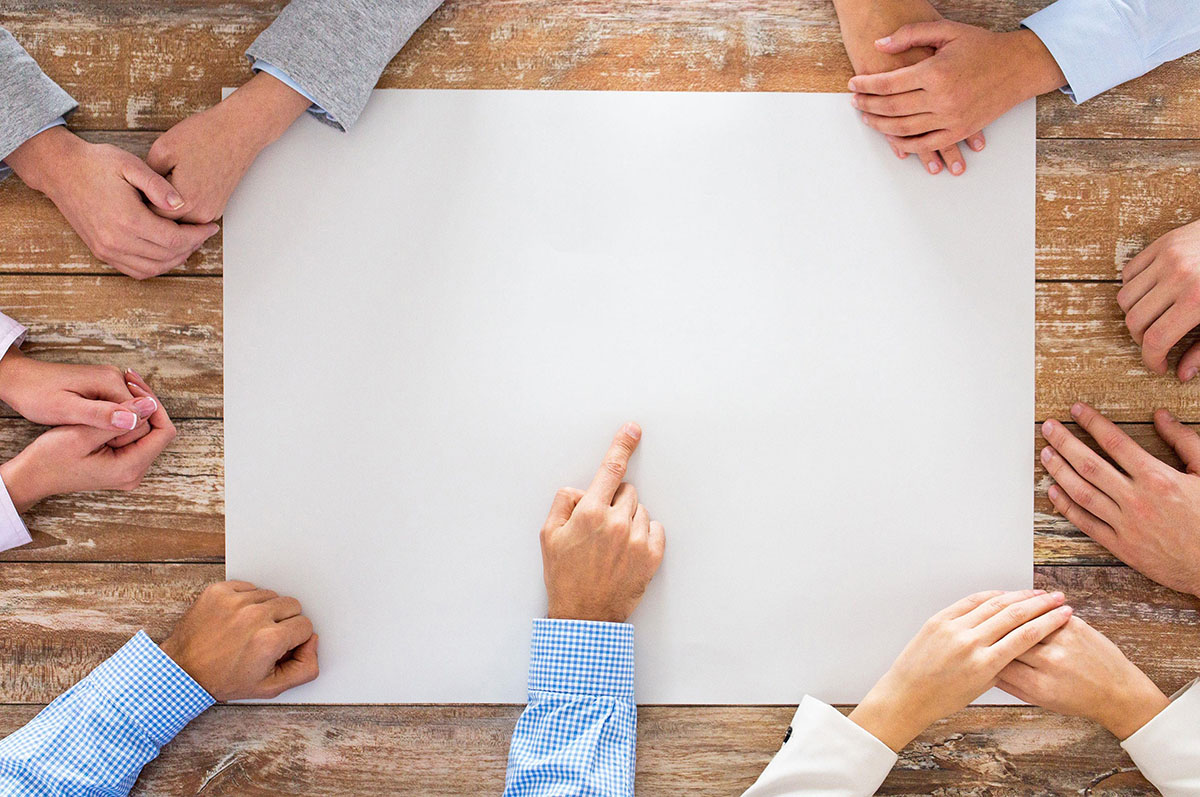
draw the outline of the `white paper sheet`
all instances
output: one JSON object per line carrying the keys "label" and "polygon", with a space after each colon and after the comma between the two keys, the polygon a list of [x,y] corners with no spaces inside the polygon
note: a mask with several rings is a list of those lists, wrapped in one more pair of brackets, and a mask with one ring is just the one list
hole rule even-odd
{"label": "white paper sheet", "polygon": [[648,703],[795,703],[805,692],[833,702],[857,702],[928,615],[975,589],[1029,587],[1032,579],[1031,439],[1034,378],[1034,105],[1023,105],[988,129],[988,147],[961,178],[927,176],[913,157],[901,163],[850,107],[848,95],[437,91],[381,91],[348,136],[304,120],[260,157],[233,199],[225,218],[227,573],[299,597],[322,635],[322,678],[283,699],[302,702],[523,702],[531,618],[545,611],[538,534],[556,487],[587,484],[613,432],[629,418],[646,428],[632,475],[643,501],[668,530],[666,561],[637,612],[637,697]]}

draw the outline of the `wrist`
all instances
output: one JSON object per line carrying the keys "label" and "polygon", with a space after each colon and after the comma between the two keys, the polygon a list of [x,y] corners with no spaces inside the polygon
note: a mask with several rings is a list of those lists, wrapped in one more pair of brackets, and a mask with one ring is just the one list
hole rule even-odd
{"label": "wrist", "polygon": [[911,706],[901,696],[892,694],[886,689],[877,684],[851,713],[848,718],[881,741],[897,754],[922,732],[932,722],[924,720],[916,706]]}
{"label": "wrist", "polygon": [[22,514],[47,496],[38,488],[38,480],[20,455],[0,465],[0,478],[17,512]]}
{"label": "wrist", "polygon": [[1024,28],[1005,34],[1011,43],[1012,63],[1019,65],[1018,78],[1015,87],[1020,94],[1020,101],[1059,89],[1067,84],[1065,76],[1055,59],[1043,42],[1031,29]]}
{"label": "wrist", "polygon": [[1137,682],[1104,701],[1103,712],[1091,718],[1100,723],[1119,740],[1123,741],[1141,728],[1169,705],[1170,701],[1162,691],[1147,677],[1139,671]]}
{"label": "wrist", "polygon": [[88,145],[62,125],[58,125],[31,137],[5,158],[5,163],[31,188],[42,193],[49,195],[75,153],[82,146]]}
{"label": "wrist", "polygon": [[27,359],[15,342],[0,358],[0,400],[12,407],[14,395],[18,392],[18,388],[22,381],[23,367]]}
{"label": "wrist", "polygon": [[222,102],[234,116],[234,121],[238,132],[245,135],[255,154],[279,138],[311,105],[308,99],[271,75],[260,71]]}

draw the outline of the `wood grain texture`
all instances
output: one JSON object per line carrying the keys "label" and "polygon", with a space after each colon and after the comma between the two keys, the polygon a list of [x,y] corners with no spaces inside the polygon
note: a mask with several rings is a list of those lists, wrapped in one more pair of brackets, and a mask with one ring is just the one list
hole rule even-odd
{"label": "wood grain texture", "polygon": [[[831,4],[823,0],[711,0],[704,2],[633,0],[616,4],[586,0],[452,0],[435,13],[385,71],[380,87],[550,89],[768,91],[842,91],[851,73]],[[250,74],[243,51],[282,7],[274,0],[140,4],[128,1],[105,3],[100,14],[68,0],[17,0],[0,14],[0,24],[8,27],[45,69],[82,103],[71,124],[81,129],[160,129],[218,101],[221,86],[239,86]],[[1048,95],[1039,102],[1039,135],[1046,137],[1188,138],[1200,136],[1200,58],[1193,56],[1166,66],[1101,98],[1077,107],[1062,95]],[[955,0],[938,6],[950,18],[998,29],[1010,29],[1044,3],[1021,0],[999,5],[981,0]]]}
{"label": "wood grain texture", "polygon": [[[258,797],[299,794],[321,797],[404,795],[495,795],[501,792],[509,739],[521,706],[345,706],[301,707],[217,706],[195,721],[146,768],[133,793],[137,797],[200,795],[207,797]],[[1066,794],[1118,795],[1155,794],[1111,736],[1087,720],[1065,718],[1034,708],[980,707],[963,711],[932,726],[905,751],[879,793],[891,795]],[[732,797],[752,783],[777,749],[793,707],[644,707],[639,708],[637,795]],[[0,736],[13,731],[33,717],[37,706],[4,706],[0,708]]]}
{"label": "wood grain texture", "polygon": [[[219,421],[192,420],[177,423],[178,437],[151,467],[139,488],[131,492],[97,492],[51,497],[23,516],[34,540],[29,545],[0,554],[0,562],[25,561],[170,561],[219,562],[224,560],[223,424]],[[7,420],[0,422],[0,462],[11,458],[44,429],[22,421]]]}

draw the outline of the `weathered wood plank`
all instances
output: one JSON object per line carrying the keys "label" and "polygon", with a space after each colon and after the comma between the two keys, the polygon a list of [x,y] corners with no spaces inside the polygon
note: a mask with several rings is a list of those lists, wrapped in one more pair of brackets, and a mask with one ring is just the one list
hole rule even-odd
{"label": "weathered wood plank", "polygon": [[1037,275],[1039,279],[1069,280],[1119,280],[1124,264],[1158,236],[1200,217],[1200,175],[1194,165],[1200,162],[1200,141],[1042,141],[1038,143],[1037,192]]}
{"label": "weathered wood plank", "polygon": [[[514,0],[500,4],[486,0],[452,0],[440,9],[385,71],[381,87],[744,91],[749,90],[842,91],[850,74],[831,4],[822,0],[712,0],[702,3],[638,0],[617,4],[580,0]],[[160,129],[217,101],[221,86],[241,84],[249,74],[243,51],[283,4],[272,0],[145,4],[126,2],[106,3],[101,14],[66,0],[12,2],[0,18],[51,75],[83,103],[72,124],[87,129]],[[1049,95],[1039,103],[1039,135],[1055,137],[1195,138],[1200,135],[1200,57],[1191,56],[1078,108],[1061,95]],[[998,5],[981,0],[959,0],[938,5],[949,18],[1008,30],[1044,3],[1024,0]]]}
{"label": "weathered wood plank", "polygon": [[[96,492],[57,496],[43,502],[24,516],[33,539],[29,545],[0,554],[0,561],[181,561],[218,562],[224,559],[223,424],[219,421],[196,420],[177,423],[178,437],[149,470],[140,487],[132,492]],[[10,459],[44,429],[24,421],[8,420],[0,422],[0,461]]]}
{"label": "weathered wood plank", "polygon": [[174,419],[222,416],[222,281],[218,278],[164,277],[140,282],[121,276],[34,276],[0,276],[0,309],[29,326],[31,333],[24,351],[44,359],[65,362],[111,364],[139,371],[159,394]]}
{"label": "weathered wood plank", "polygon": [[[304,794],[316,797],[394,795],[494,795],[501,792],[509,739],[521,706],[217,706],[188,726],[144,772],[133,793],[138,797],[173,797],[188,794],[234,797]],[[1063,717],[1036,708],[976,707],[936,723],[907,749],[879,793],[960,795],[977,794],[1155,794],[1111,736],[1087,720]],[[792,707],[644,706],[639,709],[637,795],[737,795],[751,783],[774,754],[792,714]],[[32,718],[38,706],[0,706],[0,735],[11,733]],[[462,759],[469,750],[470,766],[452,765]]]}
{"label": "weathered wood plank", "polygon": [[[1165,406],[1185,420],[1200,421],[1200,395],[1194,385],[1180,384],[1174,373],[1158,377],[1142,365],[1140,350],[1130,337],[1115,298],[1119,285],[1108,283],[1040,283],[1037,287],[1036,356],[1036,418],[1065,417],[1072,403],[1079,400],[1087,401],[1116,421],[1145,422],[1150,420],[1154,409]],[[1194,331],[1171,357],[1172,368],[1185,347],[1199,338]]]}
{"label": "weathered wood plank", "polygon": [[[0,667],[6,676],[0,684],[0,703],[47,702],[87,672],[141,627],[156,639],[162,639],[185,608],[207,583],[224,578],[222,565],[194,564],[39,564],[11,562],[0,565]],[[1200,600],[1159,587],[1126,567],[1043,567],[1036,570],[1039,586],[1063,590],[1080,615],[1106,632],[1165,689],[1175,690],[1200,673]]]}

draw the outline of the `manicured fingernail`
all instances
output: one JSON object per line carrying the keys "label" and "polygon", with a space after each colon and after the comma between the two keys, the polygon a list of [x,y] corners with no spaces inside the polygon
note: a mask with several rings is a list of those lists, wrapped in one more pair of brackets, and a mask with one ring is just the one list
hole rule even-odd
{"label": "manicured fingernail", "polygon": [[951,165],[950,169],[954,175],[960,175],[964,172],[964,167],[962,163],[955,162]]}
{"label": "manicured fingernail", "polygon": [[140,417],[145,418],[152,414],[157,408],[157,403],[153,398],[147,397],[143,397],[134,401],[132,405]]}
{"label": "manicured fingernail", "polygon": [[892,39],[889,35],[888,37],[884,37],[876,40],[875,44],[885,46],[890,43]]}
{"label": "manicured fingernail", "polygon": [[935,175],[939,173],[942,167],[935,161],[931,161],[927,166],[929,173]]}
{"label": "manicured fingernail", "polygon": [[131,369],[127,369],[125,373],[135,378],[136,379],[140,380],[143,378],[137,372],[130,368]]}
{"label": "manicured fingernail", "polygon": [[1080,403],[1076,403],[1071,406],[1070,412],[1073,418],[1079,418],[1083,411],[1083,405]]}
{"label": "manicured fingernail", "polygon": [[641,428],[636,424],[631,422],[626,424],[623,429],[624,433],[635,440],[640,439],[642,432]]}
{"label": "manicured fingernail", "polygon": [[132,430],[137,425],[138,417],[135,413],[123,410],[113,412],[112,419],[112,424],[115,428],[127,430]]}
{"label": "manicured fingernail", "polygon": [[177,209],[183,206],[184,202],[183,198],[175,191],[170,191],[167,195],[167,200],[173,209]]}
{"label": "manicured fingernail", "polygon": [[1051,447],[1044,447],[1041,452],[1040,458],[1043,463],[1048,464],[1052,460],[1053,454]]}
{"label": "manicured fingernail", "polygon": [[1193,367],[1185,371],[1182,378],[1182,381],[1187,382],[1196,376],[1199,369]]}
{"label": "manicured fingernail", "polygon": [[1061,494],[1060,489],[1055,485],[1051,485],[1048,489],[1048,496],[1054,501],[1058,500]]}

